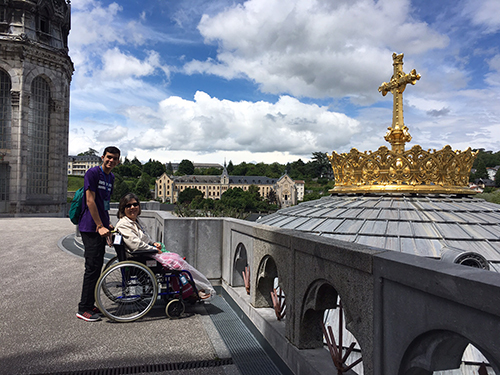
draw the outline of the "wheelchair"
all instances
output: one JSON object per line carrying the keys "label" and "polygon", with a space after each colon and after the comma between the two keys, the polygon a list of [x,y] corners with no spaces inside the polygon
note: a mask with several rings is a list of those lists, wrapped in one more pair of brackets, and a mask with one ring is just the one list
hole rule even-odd
{"label": "wheelchair", "polygon": [[159,297],[167,302],[165,309],[166,315],[170,318],[177,318],[185,312],[185,303],[183,297],[183,288],[193,287],[193,302],[199,301],[198,292],[190,272],[186,270],[174,270],[166,269],[150,255],[157,254],[156,250],[141,250],[129,252],[123,244],[114,245],[117,256],[108,261],[96,284],[95,295],[96,305],[105,316],[114,321],[121,322],[130,322],[141,318],[149,312]]}

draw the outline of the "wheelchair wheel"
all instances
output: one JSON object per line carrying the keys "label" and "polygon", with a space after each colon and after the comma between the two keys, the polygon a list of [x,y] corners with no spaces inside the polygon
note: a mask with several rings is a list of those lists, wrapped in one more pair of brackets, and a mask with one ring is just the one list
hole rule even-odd
{"label": "wheelchair wheel", "polygon": [[158,286],[155,276],[149,268],[142,264],[134,261],[124,261],[116,264],[105,270],[101,275],[97,283],[95,291],[95,298],[97,306],[105,316],[113,320],[120,322],[128,322],[136,320],[148,313],[156,301],[158,293]]}
{"label": "wheelchair wheel", "polygon": [[118,257],[119,256],[115,256],[113,257],[105,264],[104,269],[105,270],[109,268],[115,264],[117,264],[119,262]]}
{"label": "wheelchair wheel", "polygon": [[179,299],[174,299],[170,301],[169,301],[165,309],[166,315],[170,318],[176,318],[183,314],[185,310],[185,306],[183,301]]}

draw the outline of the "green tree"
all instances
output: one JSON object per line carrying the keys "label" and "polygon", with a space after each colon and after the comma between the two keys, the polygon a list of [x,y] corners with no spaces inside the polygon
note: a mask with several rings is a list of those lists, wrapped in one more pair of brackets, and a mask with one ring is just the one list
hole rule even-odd
{"label": "green tree", "polygon": [[181,176],[184,175],[192,175],[194,172],[194,166],[192,162],[188,160],[184,159],[179,164],[178,170],[176,174],[177,175]]}
{"label": "green tree", "polygon": [[90,149],[82,153],[79,153],[78,156],[99,156],[99,155],[98,151],[92,148],[88,148]]}
{"label": "green tree", "polygon": [[121,198],[123,196],[128,193],[132,191],[132,190],[128,183],[120,176],[116,176],[115,182],[114,184],[112,196],[111,200],[118,202]]}
{"label": "green tree", "polygon": [[166,169],[164,164],[158,161],[152,160],[151,159],[146,163],[145,163],[142,169],[143,173],[146,173],[153,177],[158,177],[165,173]]}
{"label": "green tree", "polygon": [[147,175],[147,174],[143,174],[136,184],[134,191],[139,197],[139,199],[144,200],[150,200],[152,196],[151,197],[150,180],[149,182],[150,176]]}
{"label": "green tree", "polygon": [[[230,174],[237,176],[246,176],[248,171],[249,167],[246,162],[243,162],[234,167],[233,172]],[[228,172],[229,174],[229,169]]]}
{"label": "green tree", "polygon": [[474,176],[473,180],[480,179],[486,179],[488,178],[488,174],[485,163],[484,162],[482,159],[480,159],[477,164],[476,168],[476,172],[472,175]]}
{"label": "green tree", "polygon": [[500,187],[500,169],[496,172],[494,180],[495,184],[495,187]]}
{"label": "green tree", "polygon": [[196,197],[200,197],[203,198],[204,194],[200,190],[193,188],[188,188],[179,193],[178,200],[178,204],[191,203]]}
{"label": "green tree", "polygon": [[130,166],[130,172],[129,176],[132,177],[137,177],[141,176],[142,172],[141,168],[135,164],[131,163]]}
{"label": "green tree", "polygon": [[234,170],[234,166],[231,160],[230,159],[229,163],[228,163],[226,168],[229,175],[232,175]]}
{"label": "green tree", "polygon": [[172,176],[174,174],[173,169],[172,163],[170,162],[169,162],[166,168],[166,172],[168,176]]}
{"label": "green tree", "polygon": [[134,157],[134,158],[131,162],[131,164],[138,166],[141,170],[142,168],[142,163],[136,158],[138,157]]}

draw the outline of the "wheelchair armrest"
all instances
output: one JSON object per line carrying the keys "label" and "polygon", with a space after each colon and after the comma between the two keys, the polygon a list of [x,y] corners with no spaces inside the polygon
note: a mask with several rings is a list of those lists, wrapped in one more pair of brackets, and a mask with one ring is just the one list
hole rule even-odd
{"label": "wheelchair armrest", "polygon": [[140,255],[153,255],[158,253],[158,251],[156,250],[139,250],[131,251],[127,249],[126,251],[131,255],[133,256]]}

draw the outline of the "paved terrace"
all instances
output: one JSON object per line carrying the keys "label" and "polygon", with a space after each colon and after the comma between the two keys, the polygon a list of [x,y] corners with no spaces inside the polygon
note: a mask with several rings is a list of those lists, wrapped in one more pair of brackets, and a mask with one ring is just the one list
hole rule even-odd
{"label": "paved terrace", "polygon": [[[173,218],[164,212],[143,210],[141,217],[150,233],[169,248],[186,257],[190,263],[223,288],[235,303],[236,314],[220,296],[210,304],[199,306],[183,319],[171,321],[165,318],[163,308],[155,309],[138,322],[121,324],[107,322],[87,323],[75,318],[83,271],[83,259],[58,249],[60,240],[73,232],[74,228],[68,219],[28,218],[0,219],[1,325],[0,374],[42,374],[62,372],[73,374],[115,374],[117,372],[77,371],[129,367],[135,371],[118,373],[213,374],[275,374],[280,373],[242,324],[237,325],[237,315],[250,322],[295,375],[316,375],[336,372],[329,354],[324,348],[320,325],[326,309],[337,309],[338,296],[342,301],[346,326],[358,341],[364,375],[428,375],[436,371],[459,367],[465,347],[470,343],[480,349],[495,373],[500,374],[500,277],[497,273],[295,231],[276,228],[229,218]],[[271,303],[270,293],[276,276],[286,296],[286,319],[277,322]],[[250,271],[250,295],[245,294],[241,272],[247,264]],[[177,363],[185,367],[194,362],[196,369],[166,371],[168,365]],[[159,370],[133,366],[166,365]]]}
{"label": "paved terrace", "polygon": [[[233,311],[219,295],[212,304],[188,306],[184,318],[171,320],[165,316],[164,305],[159,304],[143,319],[130,323],[114,323],[105,318],[101,322],[90,323],[77,319],[75,315],[80,293],[84,264],[83,258],[61,250],[61,239],[75,231],[75,226],[66,218],[2,218],[0,222],[0,288],[1,292],[0,305],[0,374],[52,374],[56,373],[73,374],[205,374],[209,375],[280,374]],[[240,347],[231,353],[215,326],[220,323],[221,318],[226,326],[241,338]]]}

